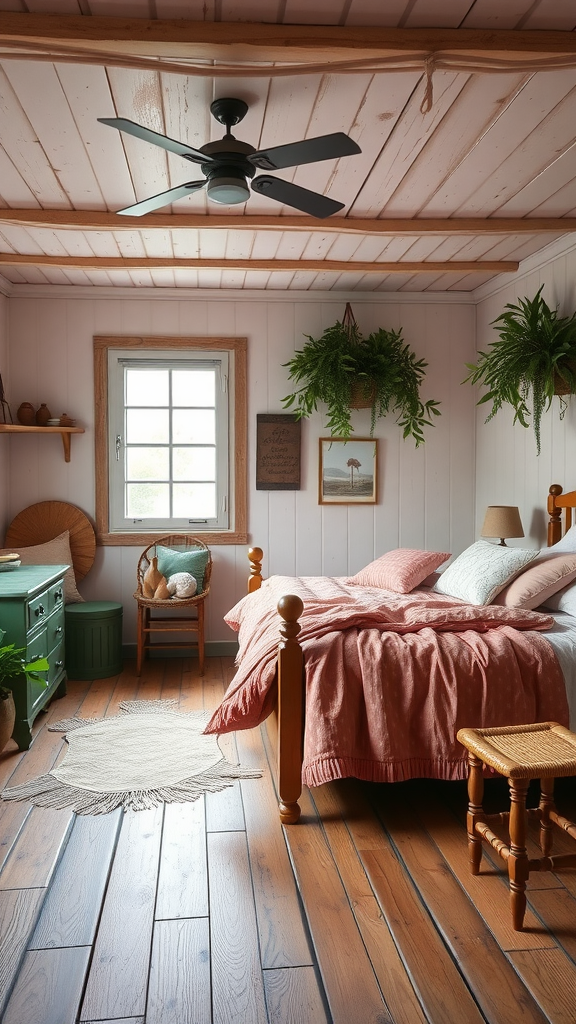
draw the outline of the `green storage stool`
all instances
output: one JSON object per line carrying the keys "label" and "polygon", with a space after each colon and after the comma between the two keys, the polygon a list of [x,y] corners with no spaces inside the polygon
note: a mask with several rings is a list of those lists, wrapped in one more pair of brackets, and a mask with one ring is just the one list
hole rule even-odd
{"label": "green storage stool", "polygon": [[123,606],[119,603],[108,601],[93,601],[66,605],[65,610],[65,665],[68,678],[81,680],[103,678],[118,674],[123,670],[122,647],[122,626]]}

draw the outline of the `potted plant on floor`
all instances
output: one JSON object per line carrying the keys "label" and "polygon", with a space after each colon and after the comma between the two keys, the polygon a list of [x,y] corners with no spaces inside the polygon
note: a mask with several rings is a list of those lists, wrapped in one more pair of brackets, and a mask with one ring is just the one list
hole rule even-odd
{"label": "potted plant on floor", "polygon": [[327,406],[328,414],[327,427],[333,436],[347,438],[352,434],[351,409],[365,407],[371,410],[370,436],[373,435],[376,419],[392,411],[403,431],[403,437],[413,436],[417,447],[424,442],[424,427],[432,424],[432,417],[440,415],[437,401],[420,399],[420,387],[425,375],[426,361],[417,358],[403,338],[401,331],[380,329],[363,338],[347,303],[343,320],[326,329],[319,339],[307,336],[308,341],[285,366],[289,369],[289,379],[301,386],[283,399],[284,408],[294,408],[297,419],[309,417],[321,403]]}
{"label": "potted plant on floor", "polygon": [[12,688],[9,684],[9,680],[13,680],[22,675],[46,686],[48,682],[38,673],[48,671],[49,664],[46,658],[39,658],[32,662],[26,663],[24,659],[26,648],[16,648],[14,644],[1,645],[6,632],[0,629],[0,752],[4,749],[12,734],[15,720],[15,708]]}
{"label": "potted plant on floor", "polygon": [[491,323],[498,329],[499,338],[490,344],[490,352],[479,352],[478,364],[467,364],[470,373],[463,383],[481,384],[489,389],[477,404],[493,403],[486,423],[507,403],[514,409],[514,421],[528,428],[531,418],[539,455],[541,447],[541,417],[550,407],[555,394],[560,397],[560,419],[564,416],[567,406],[565,396],[576,392],[576,313],[566,317],[559,317],[557,311],[550,308],[542,297],[542,285],[532,300],[527,298],[506,305],[504,312]]}

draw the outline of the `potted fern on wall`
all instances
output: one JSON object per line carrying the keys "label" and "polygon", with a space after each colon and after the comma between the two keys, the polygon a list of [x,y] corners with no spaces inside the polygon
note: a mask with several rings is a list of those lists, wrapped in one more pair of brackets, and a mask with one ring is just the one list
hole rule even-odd
{"label": "potted fern on wall", "polygon": [[311,416],[320,404],[327,405],[327,427],[333,436],[348,438],[352,434],[351,409],[365,407],[371,410],[370,436],[374,431],[376,420],[390,413],[394,414],[405,438],[412,436],[417,447],[424,442],[424,428],[433,424],[433,417],[440,415],[437,400],[421,401],[420,390],[427,365],[425,360],[417,358],[403,338],[401,329],[397,331],[379,329],[363,339],[350,308],[347,303],[343,320],[327,328],[319,339],[307,336],[307,342],[285,366],[289,369],[289,379],[299,386],[283,399],[284,408],[293,408],[297,419]]}
{"label": "potted fern on wall", "polygon": [[565,396],[576,392],[576,313],[566,317],[559,317],[556,309],[551,309],[542,298],[542,285],[534,297],[507,304],[504,311],[491,323],[499,332],[499,338],[490,343],[488,352],[480,351],[477,364],[466,364],[470,372],[464,382],[483,385],[488,390],[479,401],[479,405],[491,402],[492,406],[486,422],[493,418],[505,403],[514,409],[514,421],[527,428],[531,419],[536,441],[537,453],[541,451],[541,418],[550,407],[556,394],[560,397],[559,415],[562,420],[567,407]]}

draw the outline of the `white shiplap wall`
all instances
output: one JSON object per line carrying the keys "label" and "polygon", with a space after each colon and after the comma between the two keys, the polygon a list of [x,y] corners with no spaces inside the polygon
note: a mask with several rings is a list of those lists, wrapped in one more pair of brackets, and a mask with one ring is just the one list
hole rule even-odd
{"label": "white shiplap wall", "polygon": [[[487,405],[480,407],[477,416],[476,489],[476,524],[479,531],[487,504],[510,504],[519,506],[526,538],[510,544],[538,547],[546,544],[546,500],[550,484],[559,483],[566,491],[576,489],[576,398],[571,398],[564,419],[559,418],[559,399],[554,397],[552,408],[543,416],[541,432],[541,455],[537,456],[533,430],[514,425],[512,411],[503,408],[490,423],[485,423]],[[554,246],[549,247],[549,258],[528,268],[512,282],[487,295],[477,304],[477,350],[484,350],[498,336],[490,324],[504,309],[505,305],[526,297],[533,298],[540,286],[544,285],[543,296],[549,306],[559,308],[560,315],[571,315],[576,308],[576,246],[572,235],[571,245],[564,243],[564,250],[556,254]]]}
{"label": "white shiplap wall", "polygon": [[[422,397],[441,400],[443,414],[423,448],[416,450],[390,418],[377,424],[376,435],[380,441],[380,489],[378,505],[361,507],[317,505],[318,437],[326,434],[320,415],[302,425],[302,485],[299,491],[255,491],[256,413],[282,411],[281,399],[290,389],[284,364],[308,334],[315,335],[343,316],[346,296],[228,293],[196,293],[190,297],[137,291],[79,290],[50,288],[12,296],[9,301],[9,363],[10,397],[14,410],[24,400],[47,403],[55,416],[65,411],[86,427],[86,434],[73,436],[71,463],[64,463],[59,436],[0,437],[0,460],[10,445],[10,474],[6,521],[25,506],[40,500],[59,499],[72,502],[94,515],[94,423],[92,337],[98,334],[195,335],[246,335],[249,340],[249,542],[264,547],[264,573],[341,575],[354,572],[384,551],[398,546],[422,547],[459,552],[473,540],[475,410],[472,389],[460,385],[474,352],[474,305],[453,295],[417,296],[352,296],[354,314],[363,333],[382,327],[403,327],[405,340],[430,363]],[[122,600],[125,610],[125,643],[135,641],[135,567],[140,548],[98,548],[95,566],[81,588],[85,598]],[[207,630],[209,641],[233,639],[222,615],[244,594],[248,569],[245,547],[216,546]],[[357,412],[355,430],[360,437],[369,430],[369,412]]]}

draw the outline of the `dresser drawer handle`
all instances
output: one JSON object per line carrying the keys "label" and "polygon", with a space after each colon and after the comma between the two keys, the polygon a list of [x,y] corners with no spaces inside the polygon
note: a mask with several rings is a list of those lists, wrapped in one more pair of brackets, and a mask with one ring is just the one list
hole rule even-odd
{"label": "dresser drawer handle", "polygon": [[45,614],[45,610],[43,605],[40,605],[36,608],[34,613],[36,617],[38,617]]}
{"label": "dresser drawer handle", "polygon": [[63,626],[59,626],[55,628],[55,633],[58,634],[62,634],[63,630]]}
{"label": "dresser drawer handle", "polygon": [[57,601],[61,600],[63,596],[63,590],[59,590],[54,593],[54,597]]}
{"label": "dresser drawer handle", "polygon": [[45,657],[45,656],[44,652],[38,652],[36,655],[32,656],[31,661],[36,661],[40,659]]}
{"label": "dresser drawer handle", "polygon": [[55,667],[58,669],[62,668],[64,663],[62,660],[58,660],[57,662],[56,660]]}

